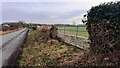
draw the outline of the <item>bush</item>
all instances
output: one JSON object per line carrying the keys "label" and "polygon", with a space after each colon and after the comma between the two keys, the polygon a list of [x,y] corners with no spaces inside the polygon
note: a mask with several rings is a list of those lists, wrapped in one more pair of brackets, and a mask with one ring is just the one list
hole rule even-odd
{"label": "bush", "polygon": [[95,55],[101,54],[103,55],[100,59],[107,57],[111,58],[109,59],[114,59],[110,62],[114,62],[115,60],[115,63],[118,63],[120,58],[119,59],[120,55],[119,56],[120,51],[119,48],[120,50],[120,2],[111,2],[107,3],[101,4],[97,6],[91,8],[86,15],[83,16],[88,18],[86,19],[88,20],[83,20],[84,23],[86,23],[88,32],[89,34],[89,38],[91,41],[90,47],[91,49],[91,53]]}

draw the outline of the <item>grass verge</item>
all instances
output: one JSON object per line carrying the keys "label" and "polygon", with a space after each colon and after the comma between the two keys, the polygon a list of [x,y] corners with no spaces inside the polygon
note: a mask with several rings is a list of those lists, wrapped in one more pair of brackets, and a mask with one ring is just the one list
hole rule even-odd
{"label": "grass verge", "polygon": [[[76,48],[71,47],[73,46],[68,46],[62,43],[57,41],[57,40],[50,39],[45,43],[41,42],[39,45],[35,38],[40,32],[36,30],[29,30],[26,41],[23,48],[23,52],[20,56],[20,60],[18,60],[18,65],[21,66],[49,66],[47,67],[52,66],[57,66],[70,65],[74,65],[74,63],[75,63],[81,59],[84,54],[84,51]],[[79,62],[80,65],[83,62]],[[42,38],[41,40],[43,40]],[[51,43],[52,41],[52,45]]]}

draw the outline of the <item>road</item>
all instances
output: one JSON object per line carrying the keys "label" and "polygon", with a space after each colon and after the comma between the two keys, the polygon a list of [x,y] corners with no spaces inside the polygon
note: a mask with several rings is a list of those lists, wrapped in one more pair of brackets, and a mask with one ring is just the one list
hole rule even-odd
{"label": "road", "polygon": [[2,39],[2,41],[0,41],[0,43],[2,43],[0,46],[0,47],[6,44],[11,40],[16,37],[21,33],[27,29],[23,29],[21,30],[7,34],[0,36],[0,39]]}
{"label": "road", "polygon": [[1,66],[9,66],[7,65],[11,66],[14,65],[15,61],[20,53],[22,44],[23,44],[24,40],[26,36],[26,34],[28,30],[26,27],[25,29],[24,29],[11,33],[1,36],[0,35],[0,39],[2,39],[2,41],[0,41],[0,45],[1,43],[0,48],[1,52],[0,50],[0,55],[2,55],[2,63],[0,63]]}

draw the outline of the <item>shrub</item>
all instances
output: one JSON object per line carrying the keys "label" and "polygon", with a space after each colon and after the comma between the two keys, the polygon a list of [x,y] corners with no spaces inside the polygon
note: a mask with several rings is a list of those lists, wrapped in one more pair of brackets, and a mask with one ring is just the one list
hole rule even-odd
{"label": "shrub", "polygon": [[86,15],[83,16],[88,18],[86,19],[88,20],[83,20],[84,23],[86,23],[88,32],[89,34],[89,38],[91,42],[90,46],[91,50],[91,53],[95,55],[102,54],[103,56],[99,58],[101,59],[106,57],[110,57],[108,58],[113,59],[112,62],[118,63],[120,58],[119,59],[120,55],[119,53],[120,53],[119,47],[120,49],[120,2],[107,2],[109,3],[104,3],[97,6],[91,8]]}

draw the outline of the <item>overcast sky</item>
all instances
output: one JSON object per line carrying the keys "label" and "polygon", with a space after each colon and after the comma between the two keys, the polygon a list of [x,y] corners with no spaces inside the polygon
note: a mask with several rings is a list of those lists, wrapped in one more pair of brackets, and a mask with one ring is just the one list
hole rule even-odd
{"label": "overcast sky", "polygon": [[100,0],[102,1],[94,0],[88,0],[90,1],[86,0],[82,1],[78,0],[74,1],[76,0],[69,0],[69,3],[68,0],[54,1],[56,0],[45,0],[47,1],[40,0],[38,3],[38,0],[28,0],[30,1],[22,0],[4,0],[4,2],[3,0],[1,4],[0,2],[0,5],[2,5],[2,9],[1,8],[0,10],[2,10],[2,19],[1,18],[0,16],[0,21],[4,22],[9,21],[19,21],[21,20],[27,22],[39,23],[54,24],[61,24],[59,23],[63,24],[67,23],[68,24],[73,24],[71,23],[75,22],[79,24],[82,24],[81,21],[82,18],[85,13],[93,6],[95,6],[101,3],[112,1],[113,0]]}

